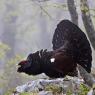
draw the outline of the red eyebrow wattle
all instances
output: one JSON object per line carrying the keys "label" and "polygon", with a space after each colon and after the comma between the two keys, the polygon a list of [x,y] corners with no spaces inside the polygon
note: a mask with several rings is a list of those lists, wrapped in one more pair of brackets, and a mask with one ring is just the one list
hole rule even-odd
{"label": "red eyebrow wattle", "polygon": [[19,64],[19,65],[26,64],[28,62],[24,60],[23,62],[22,60]]}

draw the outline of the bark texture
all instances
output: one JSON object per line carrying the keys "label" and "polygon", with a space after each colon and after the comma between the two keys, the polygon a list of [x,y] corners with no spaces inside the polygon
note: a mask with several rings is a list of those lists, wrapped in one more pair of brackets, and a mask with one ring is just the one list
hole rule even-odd
{"label": "bark texture", "polygon": [[72,22],[77,25],[78,25],[78,14],[76,10],[76,6],[74,2],[74,0],[67,0],[68,9],[70,13]]}
{"label": "bark texture", "polygon": [[95,31],[91,18],[89,6],[87,0],[80,0],[80,4],[82,16],[83,21],[85,29],[87,33],[92,45],[95,51]]}

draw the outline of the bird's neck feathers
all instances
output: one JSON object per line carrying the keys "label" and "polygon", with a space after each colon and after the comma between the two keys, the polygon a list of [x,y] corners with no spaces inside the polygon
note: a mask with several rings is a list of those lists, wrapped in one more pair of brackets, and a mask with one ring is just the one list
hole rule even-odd
{"label": "bird's neck feathers", "polygon": [[39,51],[38,55],[39,59],[39,63],[41,72],[43,72],[43,73],[47,71],[47,68],[51,65],[51,61],[50,60],[53,52],[52,51],[42,50],[40,51]]}

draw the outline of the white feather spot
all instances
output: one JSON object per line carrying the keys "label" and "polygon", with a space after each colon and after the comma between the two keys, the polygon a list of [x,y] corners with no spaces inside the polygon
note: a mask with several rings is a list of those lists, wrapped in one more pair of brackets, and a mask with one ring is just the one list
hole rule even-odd
{"label": "white feather spot", "polygon": [[55,58],[52,58],[50,60],[52,64],[55,60]]}
{"label": "white feather spot", "polygon": [[39,56],[41,59],[41,55],[39,51]]}

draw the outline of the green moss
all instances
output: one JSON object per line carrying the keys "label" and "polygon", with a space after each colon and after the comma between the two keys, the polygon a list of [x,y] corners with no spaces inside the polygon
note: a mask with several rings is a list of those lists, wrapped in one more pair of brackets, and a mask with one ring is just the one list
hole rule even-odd
{"label": "green moss", "polygon": [[[44,91],[49,91],[53,93],[53,95],[59,95],[63,93],[64,91],[64,89],[61,89],[63,88],[56,84],[50,84],[46,86],[45,85]],[[87,95],[87,94],[90,89],[87,85],[83,84],[80,84],[80,85],[77,92],[76,91],[77,95]],[[39,92],[23,92],[25,93],[21,93],[18,95],[38,95]],[[67,95],[73,95],[73,93],[71,89],[67,89],[66,94]],[[10,90],[4,95],[12,95],[12,92],[16,90]],[[93,87],[94,89],[94,86]]]}
{"label": "green moss", "polygon": [[8,50],[9,52],[10,48],[9,46],[5,44],[0,42],[0,59],[3,59],[5,56]]}
{"label": "green moss", "polygon": [[89,91],[91,89],[84,84],[80,84],[79,91],[78,95],[87,95],[87,94]]}
{"label": "green moss", "polygon": [[[24,92],[22,93],[18,94],[20,95],[38,95],[38,93],[34,92]],[[13,90],[10,90],[3,95],[12,95]]]}
{"label": "green moss", "polygon": [[15,90],[11,89],[13,90],[9,90],[3,95],[12,95],[12,92]]}
{"label": "green moss", "polygon": [[88,7],[84,6],[82,6],[81,9],[81,11],[85,13],[89,11]]}
{"label": "green moss", "polygon": [[62,87],[57,86],[59,85],[54,84],[50,84],[45,87],[45,91],[52,91],[54,93],[61,93],[62,91]]}
{"label": "green moss", "polygon": [[21,95],[38,95],[38,93],[34,92],[35,93],[29,92],[25,92],[20,94]]}
{"label": "green moss", "polygon": [[66,94],[67,95],[72,95],[72,91],[69,89]]}

